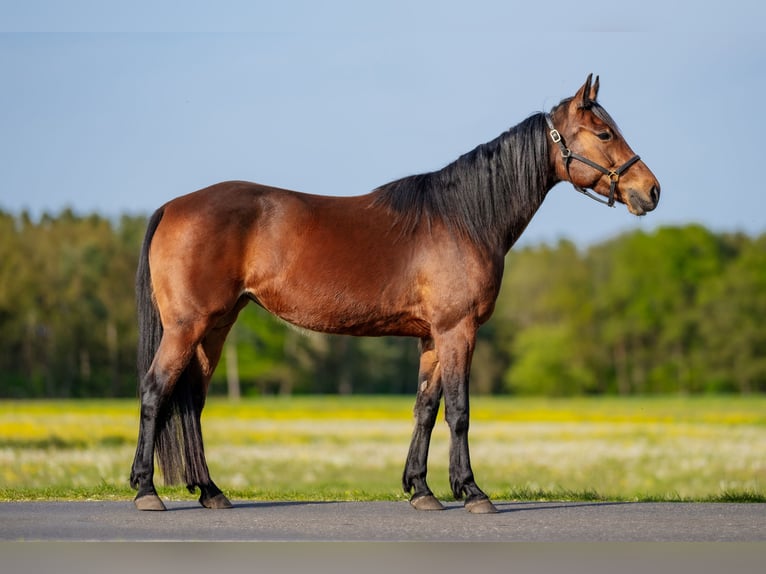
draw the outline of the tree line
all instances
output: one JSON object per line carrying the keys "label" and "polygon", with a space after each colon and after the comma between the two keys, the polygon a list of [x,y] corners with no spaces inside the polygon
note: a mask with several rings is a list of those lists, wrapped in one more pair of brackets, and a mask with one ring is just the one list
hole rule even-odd
{"label": "tree line", "polygon": [[[583,249],[568,241],[518,248],[507,256],[505,278],[493,318],[480,330],[470,380],[475,392],[547,395],[681,393],[753,393],[766,391],[766,235],[720,234],[696,225],[632,232]],[[0,212],[0,397],[120,397],[136,395],[134,273],[146,223],[144,216],[123,216],[115,221],[98,215],[81,216],[69,210],[37,219]],[[276,320],[252,304],[243,311],[230,336],[210,390],[213,394],[372,393],[414,393],[417,384],[418,342],[407,338],[359,338],[302,333]]]}

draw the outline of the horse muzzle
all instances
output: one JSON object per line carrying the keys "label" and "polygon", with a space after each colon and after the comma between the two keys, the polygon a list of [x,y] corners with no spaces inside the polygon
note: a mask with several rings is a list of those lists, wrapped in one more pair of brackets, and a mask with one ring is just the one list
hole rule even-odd
{"label": "horse muzzle", "polygon": [[660,195],[660,188],[659,183],[655,183],[651,187],[648,192],[640,191],[634,188],[628,188],[624,193],[624,201],[628,208],[629,212],[637,216],[641,216],[655,209],[659,203]]}

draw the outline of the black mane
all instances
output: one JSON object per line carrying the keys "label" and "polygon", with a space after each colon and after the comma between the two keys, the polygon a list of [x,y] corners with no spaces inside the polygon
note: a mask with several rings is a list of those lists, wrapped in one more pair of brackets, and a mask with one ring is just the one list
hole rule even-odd
{"label": "black mane", "polygon": [[399,226],[404,236],[424,224],[429,226],[437,219],[444,222],[451,230],[467,237],[478,244],[489,246],[499,246],[504,243],[507,249],[518,238],[541,203],[553,182],[549,169],[547,131],[543,114],[535,114],[491,141],[476,147],[439,171],[405,177],[377,188],[373,193],[373,205],[388,207],[395,216],[394,225]]}

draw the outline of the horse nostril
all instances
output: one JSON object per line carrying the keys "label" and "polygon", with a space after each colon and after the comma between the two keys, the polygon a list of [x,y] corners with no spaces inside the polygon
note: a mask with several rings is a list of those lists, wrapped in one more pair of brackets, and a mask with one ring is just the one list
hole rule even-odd
{"label": "horse nostril", "polygon": [[650,196],[655,205],[659,202],[660,194],[660,189],[658,185],[653,185],[651,189],[650,190]]}

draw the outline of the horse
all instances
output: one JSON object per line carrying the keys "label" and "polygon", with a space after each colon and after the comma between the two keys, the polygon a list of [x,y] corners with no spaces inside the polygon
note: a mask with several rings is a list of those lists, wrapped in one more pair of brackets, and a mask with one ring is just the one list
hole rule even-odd
{"label": "horse", "polygon": [[150,216],[135,275],[139,331],[138,355],[140,418],[136,451],[129,482],[137,492],[133,503],[139,510],[166,510],[154,486],[154,455],[167,484],[184,483],[205,508],[229,508],[233,505],[211,479],[204,452],[200,420],[210,382],[227,335],[244,306],[251,301],[298,329],[357,336],[408,336],[419,340],[420,355],[413,431],[401,482],[415,510],[443,510],[426,481],[430,438],[442,398],[450,434],[449,476],[452,493],[470,513],[492,513],[498,510],[475,480],[469,456],[469,371],[478,328],[491,317],[503,275],[505,257],[555,184],[568,181],[579,191],[610,205],[622,202],[630,213],[641,216],[657,207],[661,186],[651,171],[631,149],[612,118],[597,101],[600,80],[589,76],[573,97],[564,99],[547,113],[537,113],[437,171],[410,176],[386,184],[365,195],[342,197],[315,195],[241,181],[222,182],[169,201]]}

